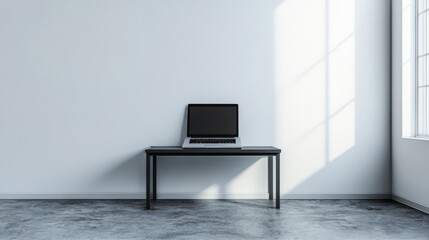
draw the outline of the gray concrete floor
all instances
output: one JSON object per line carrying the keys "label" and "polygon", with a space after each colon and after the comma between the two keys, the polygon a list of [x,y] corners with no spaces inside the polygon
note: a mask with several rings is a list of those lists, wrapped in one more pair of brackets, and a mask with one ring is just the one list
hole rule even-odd
{"label": "gray concrete floor", "polygon": [[429,239],[429,215],[418,211],[396,202],[387,200],[282,200],[282,208],[278,210],[273,208],[273,202],[266,200],[157,200],[153,210],[143,210],[144,200],[0,200],[0,239],[196,239],[200,240],[207,239]]}

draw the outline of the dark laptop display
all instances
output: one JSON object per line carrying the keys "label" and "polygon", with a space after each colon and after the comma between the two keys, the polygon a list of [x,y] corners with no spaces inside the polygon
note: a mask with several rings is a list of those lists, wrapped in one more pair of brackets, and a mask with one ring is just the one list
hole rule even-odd
{"label": "dark laptop display", "polygon": [[239,136],[238,105],[239,104],[188,104],[187,135],[182,146],[185,148],[241,148],[241,140]]}
{"label": "dark laptop display", "polygon": [[238,137],[238,105],[234,104],[222,104],[224,105],[210,104],[206,105],[202,104],[190,104],[188,107],[188,137]]}

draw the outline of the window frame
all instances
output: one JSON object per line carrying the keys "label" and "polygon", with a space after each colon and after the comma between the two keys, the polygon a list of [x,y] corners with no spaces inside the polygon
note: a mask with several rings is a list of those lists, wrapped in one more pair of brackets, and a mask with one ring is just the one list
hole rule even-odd
{"label": "window frame", "polygon": [[[428,99],[429,84],[427,80],[428,78],[428,69],[429,71],[428,63],[429,53],[427,44],[428,40],[428,28],[427,24],[429,11],[427,0],[415,0],[414,13],[415,11],[414,28],[414,37],[415,39],[414,44],[415,63],[414,94],[415,98],[414,111],[415,126],[414,128],[415,132],[414,136],[417,138],[429,139],[428,118]],[[420,4],[423,1],[426,3],[425,9],[420,11]],[[421,101],[421,89],[425,89],[425,95]],[[419,71],[421,71],[420,66],[421,64],[425,64],[424,73]],[[420,29],[421,21],[420,17],[425,18],[421,20],[426,24]],[[420,45],[420,40],[426,44],[424,46]],[[425,78],[424,84],[419,84],[422,83],[421,78]],[[422,109],[421,110],[421,105],[424,105]],[[424,48],[422,53],[421,48]],[[421,112],[423,109],[424,113]]]}

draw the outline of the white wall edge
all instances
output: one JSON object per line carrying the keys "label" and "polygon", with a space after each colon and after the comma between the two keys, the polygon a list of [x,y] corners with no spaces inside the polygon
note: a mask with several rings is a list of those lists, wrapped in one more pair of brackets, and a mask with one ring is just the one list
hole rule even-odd
{"label": "white wall edge", "polygon": [[142,199],[146,198],[145,193],[96,193],[92,194],[88,193],[77,193],[53,194],[47,193],[45,194],[0,194],[0,199]]}
{"label": "white wall edge", "polygon": [[[74,194],[0,194],[0,199],[146,199],[146,193],[105,193],[87,194],[78,193]],[[268,194],[227,194],[205,193],[158,193],[158,199],[268,199]]]}
{"label": "white wall edge", "polygon": [[391,194],[282,194],[280,199],[316,199],[363,199],[361,200],[368,199],[391,199]]}
{"label": "white wall edge", "polygon": [[[145,193],[107,193],[83,194],[76,193],[78,194],[0,194],[0,199],[145,199],[146,197]],[[227,194],[205,193],[158,193],[158,199],[268,199],[268,194],[260,193],[262,194]],[[281,199],[391,199],[391,194],[281,194]]]}
{"label": "white wall edge", "polygon": [[429,214],[429,207],[411,200],[409,200],[405,198],[401,197],[397,195],[392,195],[392,199],[403,204],[416,209],[425,213]]}

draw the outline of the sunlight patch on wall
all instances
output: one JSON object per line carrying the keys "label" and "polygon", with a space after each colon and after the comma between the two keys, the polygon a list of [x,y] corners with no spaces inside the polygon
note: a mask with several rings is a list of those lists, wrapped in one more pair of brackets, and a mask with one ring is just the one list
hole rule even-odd
{"label": "sunlight patch on wall", "polygon": [[323,167],[325,163],[325,140],[325,104],[326,92],[325,77],[326,73],[325,58],[326,13],[324,1],[316,0],[289,0],[283,2],[276,8],[274,17],[275,31],[275,63],[276,131],[276,144],[286,150],[282,163],[285,170],[282,179],[283,184],[282,188],[288,191]]}
{"label": "sunlight patch on wall", "polygon": [[328,51],[327,55],[328,67],[328,74],[326,80],[328,87],[327,105],[328,113],[327,120],[329,125],[328,140],[328,161],[333,161],[349,149],[355,145],[355,110],[354,106],[355,90],[355,63],[354,18],[354,0],[329,0],[328,2]]}
{"label": "sunlight patch on wall", "polygon": [[[323,8],[323,1],[316,0],[308,1],[293,0],[291,1],[285,1],[275,9],[275,69],[276,81],[275,90],[277,101],[277,119],[279,123],[289,123],[287,124],[278,124],[277,129],[283,133],[287,133],[288,137],[286,138],[282,135],[277,135],[277,141],[286,144],[290,143],[289,140],[297,138],[303,132],[309,131],[322,122],[324,117],[323,106],[324,92],[324,85],[323,80],[325,71],[323,62],[324,48],[324,27],[323,20],[325,19]],[[305,15],[298,10],[307,10]],[[321,42],[315,42],[314,39],[321,39]]]}
{"label": "sunlight patch on wall", "polygon": [[274,18],[275,30],[275,81],[276,144],[286,150],[282,163],[284,171],[282,178],[283,190],[290,191],[355,145],[355,43],[354,39],[355,17],[355,7],[354,0],[290,0],[282,2],[276,9]]}

